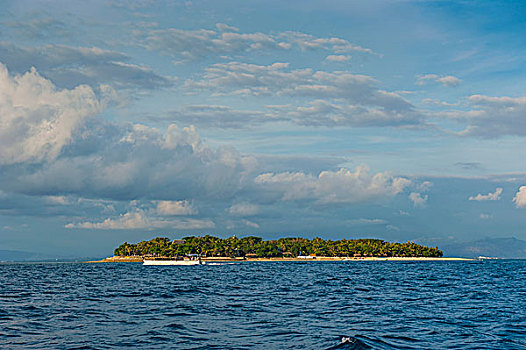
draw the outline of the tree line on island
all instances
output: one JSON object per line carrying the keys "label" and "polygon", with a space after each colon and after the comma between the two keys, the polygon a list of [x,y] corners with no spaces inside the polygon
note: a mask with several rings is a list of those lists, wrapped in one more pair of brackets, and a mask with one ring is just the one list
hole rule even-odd
{"label": "tree line on island", "polygon": [[315,238],[311,240],[303,238],[281,238],[277,240],[264,240],[259,237],[251,236],[240,238],[233,236],[226,239],[206,235],[201,237],[189,236],[182,239],[172,241],[168,238],[160,237],[134,244],[125,242],[115,249],[114,254],[118,256],[151,256],[174,257],[186,256],[192,254],[198,254],[205,257],[235,257],[258,258],[312,256],[335,257],[443,257],[443,252],[436,247],[428,247],[411,242],[401,243],[392,243],[377,239],[360,239],[324,240],[320,238]]}

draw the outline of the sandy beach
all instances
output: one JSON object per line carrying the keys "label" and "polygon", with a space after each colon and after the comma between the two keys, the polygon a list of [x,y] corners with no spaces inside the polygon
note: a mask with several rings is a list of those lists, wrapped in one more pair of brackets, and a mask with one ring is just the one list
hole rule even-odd
{"label": "sandy beach", "polygon": [[125,262],[141,262],[143,261],[142,257],[132,256],[113,256],[101,260],[91,261],[85,261],[85,263],[106,263]]}
{"label": "sandy beach", "polygon": [[[304,258],[246,258],[212,257],[202,258],[202,262],[281,262],[285,261],[300,262],[313,262],[336,261],[424,261],[472,261],[477,259],[450,257],[372,257],[326,257]],[[99,263],[132,262],[141,262],[143,261],[142,257],[132,256],[113,256],[97,261],[86,261],[86,263]]]}
{"label": "sandy beach", "polygon": [[248,259],[244,261],[296,261],[309,262],[336,261],[470,261],[475,259],[466,258],[446,257],[440,257],[442,258],[434,257],[359,257],[317,257],[314,259],[292,258],[262,258]]}

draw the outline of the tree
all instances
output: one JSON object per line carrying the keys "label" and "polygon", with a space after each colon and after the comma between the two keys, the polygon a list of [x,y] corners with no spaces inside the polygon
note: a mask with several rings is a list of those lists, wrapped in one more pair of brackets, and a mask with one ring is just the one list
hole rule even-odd
{"label": "tree", "polygon": [[338,257],[366,256],[383,257],[389,256],[398,257],[440,257],[444,254],[436,247],[426,247],[413,242],[399,243],[392,243],[377,239],[356,239],[350,240],[326,241],[318,237],[311,240],[303,238],[281,238],[277,240],[263,241],[260,237],[250,236],[239,239],[235,236],[225,239],[218,238],[210,235],[206,235],[202,237],[189,236],[181,240],[170,241],[167,237],[160,237],[134,244],[125,242],[114,250],[116,256],[144,255],[151,255],[171,257],[182,256],[189,254],[200,254],[208,256],[227,257],[245,256],[249,254],[255,254],[259,257],[279,257],[286,253],[294,256],[315,254],[319,256]]}

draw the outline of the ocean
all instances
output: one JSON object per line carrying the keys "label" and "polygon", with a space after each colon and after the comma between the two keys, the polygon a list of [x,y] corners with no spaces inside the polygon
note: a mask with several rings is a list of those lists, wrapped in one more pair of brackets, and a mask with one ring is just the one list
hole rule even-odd
{"label": "ocean", "polygon": [[315,262],[258,262],[193,266],[143,266],[139,263],[89,264],[75,263],[0,263],[0,349],[327,349],[526,349],[526,260],[487,260],[481,261],[395,262],[381,261]]}

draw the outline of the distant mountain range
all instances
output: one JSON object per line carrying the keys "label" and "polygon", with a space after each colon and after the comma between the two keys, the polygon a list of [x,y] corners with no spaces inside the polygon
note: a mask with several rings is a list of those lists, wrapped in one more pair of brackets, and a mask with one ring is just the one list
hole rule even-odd
{"label": "distant mountain range", "polygon": [[444,252],[444,256],[461,257],[475,257],[482,256],[487,257],[510,258],[526,258],[526,241],[514,238],[486,238],[480,240],[462,243],[457,242],[453,243],[442,244],[438,247]]}

